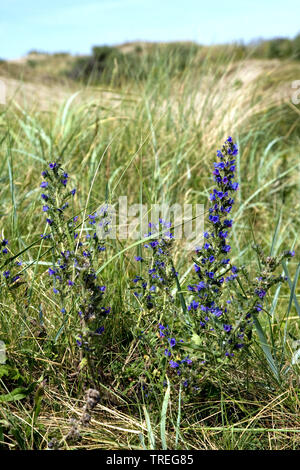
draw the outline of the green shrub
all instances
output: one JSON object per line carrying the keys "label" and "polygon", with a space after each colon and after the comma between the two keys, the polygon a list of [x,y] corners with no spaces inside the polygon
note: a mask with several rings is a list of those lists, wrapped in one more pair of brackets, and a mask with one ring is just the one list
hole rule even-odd
{"label": "green shrub", "polygon": [[293,58],[297,60],[300,60],[300,32],[294,39],[292,43],[292,48]]}
{"label": "green shrub", "polygon": [[292,52],[292,43],[289,39],[285,38],[275,38],[269,42],[269,45],[267,55],[268,58],[286,58],[291,56]]}

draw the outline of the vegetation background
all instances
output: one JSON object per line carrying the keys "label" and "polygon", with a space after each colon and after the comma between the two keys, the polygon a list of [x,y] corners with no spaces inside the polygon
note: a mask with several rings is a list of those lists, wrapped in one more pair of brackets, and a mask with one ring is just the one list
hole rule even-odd
{"label": "vegetation background", "polygon": [[[131,43],[116,47],[94,47],[90,56],[74,57],[65,53],[49,54],[33,51],[23,59],[0,62],[0,78],[6,85],[6,105],[0,105],[0,131],[1,225],[2,237],[9,239],[9,254],[21,257],[24,265],[23,282],[17,289],[7,289],[1,277],[0,338],[7,346],[7,363],[0,366],[0,447],[7,449],[46,449],[54,437],[62,448],[109,449],[299,449],[299,363],[300,349],[297,293],[300,209],[299,189],[300,106],[292,102],[292,82],[300,78],[300,35],[293,40],[276,39],[246,46],[237,44],[204,47],[191,43]],[[230,373],[220,370],[199,383],[200,390],[194,396],[165,386],[149,398],[139,391],[139,380],[149,358],[140,353],[132,297],[128,285],[137,270],[134,260],[136,249],[128,249],[122,240],[111,241],[111,253],[121,253],[102,271],[103,282],[109,286],[109,299],[112,311],[101,339],[97,369],[101,375],[100,398],[89,425],[80,429],[81,439],[72,439],[85,402],[84,393],[90,382],[87,366],[80,361],[74,338],[65,332],[76,329],[76,318],[69,318],[65,326],[55,298],[47,287],[48,268],[53,262],[39,238],[45,227],[40,200],[40,175],[48,163],[62,157],[64,169],[70,174],[73,186],[78,189],[74,210],[79,213],[88,206],[98,207],[108,195],[113,202],[126,193],[130,202],[159,203],[206,203],[211,183],[210,175],[215,153],[229,134],[239,145],[238,178],[240,185],[234,210],[233,259],[235,263],[248,265],[254,273],[258,263],[251,247],[254,237],[271,256],[285,249],[296,250],[296,255],[282,270],[288,277],[288,282],[274,291],[267,301],[269,314],[261,315],[262,335],[256,334],[246,363],[235,362]],[[175,255],[176,268],[183,277],[193,262],[177,249]],[[149,387],[160,371],[154,368],[147,378]],[[145,320],[153,329],[158,319],[145,314]],[[274,364],[280,375],[279,381],[274,378]]]}

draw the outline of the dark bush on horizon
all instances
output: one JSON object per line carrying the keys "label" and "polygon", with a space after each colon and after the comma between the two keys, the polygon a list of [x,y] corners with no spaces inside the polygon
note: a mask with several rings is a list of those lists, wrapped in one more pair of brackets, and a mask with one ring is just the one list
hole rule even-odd
{"label": "dark bush on horizon", "polygon": [[160,71],[162,66],[164,71],[174,76],[185,71],[200,50],[201,46],[191,43],[179,43],[155,44],[148,45],[144,50],[141,46],[132,47],[132,50],[126,53],[116,47],[106,46],[95,46],[92,50],[92,55],[78,58],[72,68],[68,73],[69,77],[91,84],[104,83],[119,85],[125,80],[143,80],[147,78],[151,72],[155,74],[155,70]]}

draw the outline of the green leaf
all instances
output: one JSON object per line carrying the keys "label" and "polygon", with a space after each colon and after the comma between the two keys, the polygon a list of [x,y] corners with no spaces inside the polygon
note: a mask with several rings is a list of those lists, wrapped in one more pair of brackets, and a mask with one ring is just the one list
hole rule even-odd
{"label": "green leaf", "polygon": [[155,450],[155,439],[151,424],[150,417],[148,412],[145,406],[143,406],[143,410],[145,415],[146,423],[149,439],[150,446],[150,450]]}
{"label": "green leaf", "polygon": [[170,395],[170,383],[168,378],[166,375],[167,383],[167,390],[166,390],[163,402],[161,413],[160,428],[161,434],[162,448],[163,450],[167,450],[166,436],[166,421],[167,409],[169,401]]}
{"label": "green leaf", "polygon": [[21,400],[28,396],[34,389],[36,385],[36,381],[27,388],[21,387],[19,387],[15,389],[11,392],[7,394],[3,395],[0,395],[0,403],[4,402],[8,402]]}
{"label": "green leaf", "polygon": [[267,339],[264,332],[258,319],[254,315],[254,322],[258,335],[260,341],[260,345],[265,355],[267,361],[274,376],[279,383],[281,382],[280,375],[271,352],[271,350],[268,344]]}
{"label": "green leaf", "polygon": [[300,269],[300,262],[298,265],[296,271],[295,277],[293,283],[292,281],[289,274],[285,261],[282,261],[282,265],[286,274],[289,286],[291,291],[289,304],[288,311],[290,311],[292,299],[293,300],[298,314],[300,317],[300,307],[295,294],[296,287],[298,280]]}
{"label": "green leaf", "polygon": [[193,333],[191,340],[192,345],[199,346],[201,345],[201,340],[200,336],[195,333]]}

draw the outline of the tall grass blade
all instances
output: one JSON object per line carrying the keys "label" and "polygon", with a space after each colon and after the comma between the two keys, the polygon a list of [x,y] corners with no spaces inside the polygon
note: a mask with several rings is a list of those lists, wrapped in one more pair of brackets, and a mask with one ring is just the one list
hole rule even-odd
{"label": "tall grass blade", "polygon": [[167,387],[164,398],[161,412],[160,427],[160,428],[162,447],[163,450],[167,450],[166,433],[166,421],[167,411],[170,395],[170,383],[168,377],[166,377],[167,383]]}

